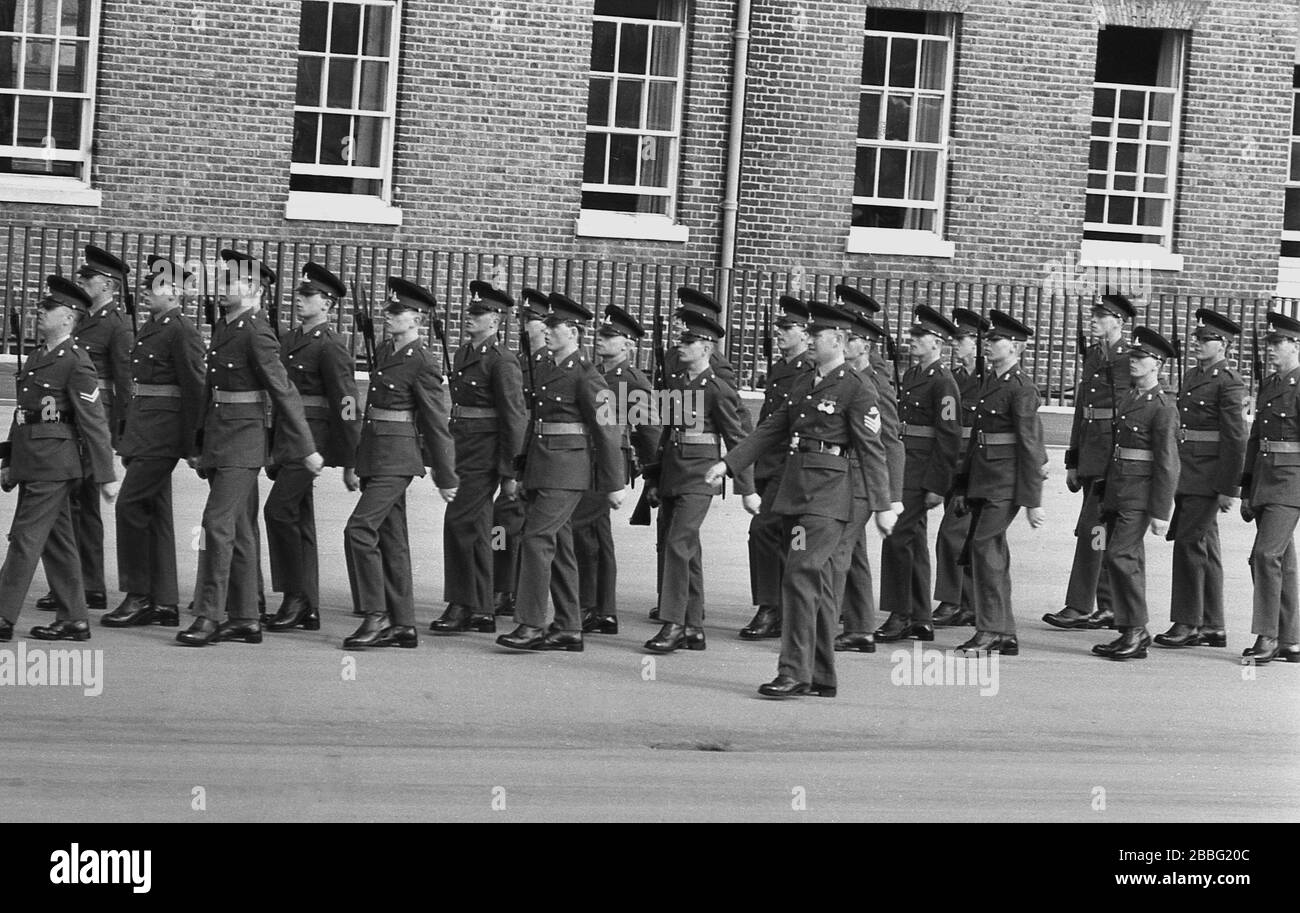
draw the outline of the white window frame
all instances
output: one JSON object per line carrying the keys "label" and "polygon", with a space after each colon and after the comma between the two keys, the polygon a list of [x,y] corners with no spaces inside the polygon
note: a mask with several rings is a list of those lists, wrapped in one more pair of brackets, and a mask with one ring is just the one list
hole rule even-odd
{"label": "white window frame", "polygon": [[[584,168],[586,139],[591,133],[640,136],[643,144],[646,137],[663,138],[672,143],[666,188],[590,182],[583,180],[581,193],[605,193],[660,197],[667,198],[667,214],[581,209],[575,228],[577,236],[680,242],[688,241],[689,229],[676,222],[678,182],[682,137],[682,115],[684,104],[686,52],[691,0],[681,0],[681,18],[672,20],[600,15],[592,15],[592,41],[596,24],[602,22],[614,24],[619,35],[623,25],[650,26],[652,35],[655,29],[671,26],[678,28],[678,56],[675,74],[672,78],[647,74],[621,74],[618,68],[622,42],[615,38],[615,56],[612,72],[587,69],[587,87],[593,78],[609,77],[611,81],[609,124],[596,127],[585,123],[587,111],[584,104]],[[645,120],[650,97],[649,84],[672,82],[675,86],[672,129],[664,130],[617,127],[613,125],[613,112],[617,99],[617,81],[628,78],[638,79],[648,88],[641,93],[641,121]],[[607,177],[609,149],[607,144],[605,172]],[[647,50],[648,61],[653,53],[652,47]]]}
{"label": "white window frame", "polygon": [[[1094,113],[1097,89],[1115,92],[1114,117],[1104,117],[1090,113],[1088,178],[1085,189],[1085,218],[1083,232],[1133,235],[1134,241],[1081,238],[1080,264],[1086,266],[1109,261],[1135,261],[1150,269],[1176,271],[1183,269],[1183,257],[1173,252],[1173,238],[1177,200],[1178,166],[1181,140],[1180,125],[1185,86],[1187,35],[1179,30],[1161,29],[1167,41],[1172,42],[1173,85],[1169,87],[1094,81],[1091,102]],[[1134,217],[1141,199],[1159,200],[1165,203],[1160,227],[1085,221],[1087,198],[1098,193],[1108,198],[1129,197],[1134,199]],[[1133,143],[1139,146],[1135,190],[1114,190],[1116,148],[1119,142]],[[1172,99],[1168,141],[1150,140],[1148,113],[1151,95],[1167,95]],[[1164,193],[1147,192],[1144,186],[1146,153],[1149,148],[1162,146],[1167,149]],[[1123,91],[1144,93],[1142,119],[1119,117],[1119,108]],[[1106,170],[1092,169],[1091,164],[1091,143],[1102,138],[1110,144]],[[1140,125],[1139,136],[1131,138],[1118,137],[1120,123]],[[1104,136],[1093,133],[1093,125],[1110,121],[1110,132]],[[1097,189],[1091,186],[1093,175],[1105,175],[1105,186]],[[1142,236],[1161,236],[1158,242],[1145,241]]]}
{"label": "white window frame", "polygon": [[[1279,253],[1278,275],[1276,292],[1278,296],[1290,298],[1300,297],[1300,257],[1283,256]],[[1300,190],[1300,180],[1293,180],[1290,175],[1300,162],[1300,133],[1295,132],[1295,112],[1300,103],[1300,87],[1295,87],[1295,76],[1293,70],[1292,107],[1292,122],[1287,179],[1284,183],[1284,195],[1286,190]],[[1300,231],[1284,229],[1280,232],[1280,242],[1300,242]],[[1300,44],[1298,42],[1294,62],[1295,69],[1300,69]]]}
{"label": "white window frame", "polygon": [[[55,90],[30,91],[23,89],[0,90],[0,94],[17,97],[34,96],[50,98],[71,98],[83,100],[79,147],[75,150],[25,147],[6,143],[0,144],[0,157],[81,162],[83,177],[23,174],[0,174],[0,199],[8,202],[99,207],[102,203],[102,193],[91,185],[93,133],[99,54],[101,0],[86,0],[89,4],[85,90],[80,92],[64,92],[57,88],[57,59],[52,62]],[[5,33],[18,39],[20,46],[20,59],[25,59],[24,49],[29,33],[17,31]],[[55,22],[61,24],[64,0],[59,0],[55,13]],[[40,33],[40,38],[63,37],[57,33],[53,36]],[[16,29],[24,27],[16,22]]]}
{"label": "white window frame", "polygon": [[[299,191],[289,190],[284,217],[290,220],[377,224],[401,226],[402,210],[393,205],[393,163],[396,132],[398,68],[400,63],[402,0],[319,0],[328,3],[329,11],[325,29],[327,44],[325,51],[305,51],[296,48],[295,61],[304,56],[322,59],[321,102],[327,101],[330,58],[337,56],[348,57],[357,60],[358,75],[352,91],[359,91],[360,65],[363,61],[382,59],[364,54],[359,35],[357,55],[332,55],[328,45],[334,11],[337,4],[389,8],[390,26],[385,107],[382,112],[355,107],[333,108],[323,105],[299,105],[295,94],[294,113],[327,114],[384,119],[384,135],[380,143],[380,162],[378,166],[336,165],[290,162],[290,175],[296,174],[381,181],[380,195]],[[300,17],[306,13],[300,5]]]}
{"label": "white window frame", "polygon": [[[950,137],[952,109],[955,91],[955,51],[958,29],[958,16],[948,13],[928,13],[941,18],[943,30],[933,33],[924,33],[862,29],[863,46],[869,37],[890,39],[886,53],[884,86],[871,86],[858,82],[858,102],[865,91],[878,91],[885,97],[892,91],[888,85],[889,63],[893,39],[902,38],[946,43],[945,84],[943,90],[923,89],[915,84],[908,93],[913,97],[942,97],[944,101],[941,116],[940,142],[936,143],[884,139],[884,123],[889,107],[883,102],[880,107],[881,139],[855,138],[855,150],[863,148],[915,150],[938,152],[938,158],[934,201],[853,195],[851,204],[932,210],[935,214],[934,230],[850,226],[846,252],[946,258],[953,258],[956,245],[944,239],[947,181],[951,148]],[[916,65],[919,73],[922,56],[918,53]],[[916,121],[913,117],[911,131],[915,132]]]}

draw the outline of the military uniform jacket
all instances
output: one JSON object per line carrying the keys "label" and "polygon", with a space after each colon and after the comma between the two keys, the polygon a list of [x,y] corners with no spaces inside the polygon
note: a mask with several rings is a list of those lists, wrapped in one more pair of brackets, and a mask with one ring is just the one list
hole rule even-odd
{"label": "military uniform jacket", "polygon": [[1077,387],[1070,443],[1065,455],[1066,469],[1075,468],[1080,476],[1090,479],[1104,475],[1113,448],[1111,438],[1111,418],[1091,416],[1089,409],[1112,409],[1131,385],[1129,370],[1129,346],[1121,340],[1111,350],[1101,343],[1092,344],[1086,352],[1080,381]]}
{"label": "military uniform jacket", "polygon": [[583,424],[586,434],[543,434],[540,427],[530,427],[526,466],[522,483],[525,489],[592,490],[605,493],[619,491],[624,487],[620,425],[606,420],[598,412],[603,392],[609,389],[588,358],[578,350],[557,363],[552,359],[536,370],[535,418],[538,423]]}
{"label": "military uniform jacket", "polygon": [[1247,447],[1245,463],[1249,474],[1242,482],[1243,494],[1248,493],[1252,505],[1277,505],[1300,507],[1300,453],[1268,451],[1265,441],[1300,442],[1300,367],[1285,374],[1273,374],[1264,381],[1257,400],[1256,415]]}
{"label": "military uniform jacket", "polygon": [[[709,367],[720,381],[738,392],[740,386],[735,369],[728,359],[715,349],[709,359]],[[670,378],[683,371],[677,349],[670,345],[665,353],[664,364],[665,377]],[[754,427],[751,414],[744,406],[743,399],[740,414],[741,427],[744,434],[750,433]]]}
{"label": "military uniform jacket", "polygon": [[133,384],[177,387],[181,396],[130,396],[126,414],[126,424],[117,449],[124,458],[186,459],[197,455],[197,420],[203,406],[204,390],[204,347],[200,332],[177,306],[144,322],[131,351],[131,373]]}
{"label": "military uniform jacket", "polygon": [[[398,348],[387,341],[376,354],[376,366],[368,389],[366,413],[362,427],[355,468],[358,475],[364,478],[379,476],[425,476],[426,466],[432,467],[435,483],[440,489],[455,488],[460,484],[455,469],[455,447],[449,428],[450,400],[433,352],[419,339]],[[409,413],[414,421],[393,421],[375,418],[372,411],[377,408]]]}
{"label": "military uniform jacket", "polygon": [[[1197,366],[1185,374],[1177,402],[1180,415],[1179,452],[1181,467],[1178,485],[1178,494],[1238,497],[1248,435],[1244,417],[1245,384],[1239,374],[1223,359],[1207,370]],[[1183,431],[1211,431],[1219,433],[1218,441],[1185,441]]]}
{"label": "military uniform jacket", "polygon": [[90,356],[102,389],[106,392],[104,397],[114,449],[118,444],[131,396],[130,384],[131,378],[130,351],[132,347],[133,331],[117,304],[110,304],[82,319],[73,334],[75,340]]}
{"label": "military uniform jacket", "polygon": [[[888,363],[872,353],[867,368],[853,370],[871,385],[877,396],[877,405],[881,419],[880,438],[885,449],[888,478],[888,490],[891,502],[902,502],[905,474],[906,452],[902,439],[896,394],[890,377],[887,371]],[[860,488],[861,476],[859,472],[855,486],[855,497],[865,497],[865,492]],[[852,453],[850,458],[856,461],[858,454]]]}
{"label": "military uniform jacket", "polygon": [[[280,359],[288,377],[302,397],[324,398],[329,406],[303,402],[303,412],[310,429],[315,449],[323,458],[326,466],[353,467],[359,441],[360,409],[353,360],[342,340],[326,323],[305,332],[300,327],[282,337],[280,345]],[[275,454],[280,454],[280,420],[277,412],[275,419]]]}
{"label": "military uniform jacket", "polygon": [[270,436],[270,411],[264,403],[217,403],[215,392],[265,391],[278,418],[274,462],[284,464],[301,460],[316,450],[297,390],[289,381],[279,357],[279,343],[269,324],[256,309],[247,309],[230,322],[223,314],[214,325],[207,355],[207,389],[199,419],[201,468],[255,468],[268,464]]}
{"label": "military uniform jacket", "polygon": [[[1108,512],[1126,509],[1143,511],[1155,519],[1166,520],[1170,518],[1179,474],[1177,435],[1178,413],[1174,403],[1174,396],[1158,387],[1143,393],[1131,387],[1119,404],[1117,444],[1105,482],[1103,510]],[[1151,460],[1135,460],[1124,456],[1127,449],[1147,451],[1152,456]]]}
{"label": "military uniform jacket", "polygon": [[[651,381],[628,357],[607,368],[602,365],[597,367],[609,390],[609,409],[617,409],[626,406],[629,412],[621,416],[625,419],[620,442],[627,481],[631,482],[641,468],[654,461],[662,428],[650,421],[654,416],[645,415],[653,403]],[[645,407],[637,410],[636,403],[644,398]]]}
{"label": "military uniform jacket", "polygon": [[33,353],[16,376],[16,407],[9,433],[10,454],[3,462],[14,482],[63,481],[87,478],[97,483],[112,482],[115,477],[109,431],[94,365],[86,351],[69,337],[50,351],[41,349]]}
{"label": "military uniform jacket", "polygon": [[[727,455],[726,462],[733,473],[776,445],[790,450],[772,512],[788,516],[813,515],[848,521],[852,515],[854,475],[862,475],[869,510],[888,510],[890,505],[889,476],[881,434],[882,422],[874,386],[847,365],[840,365],[819,381],[815,370],[801,375],[792,389],[788,406],[771,414],[749,437]],[[797,447],[817,442],[839,446],[841,453],[804,451]],[[848,458],[850,450],[858,454],[856,466]]]}
{"label": "military uniform jacket", "polygon": [[[491,467],[501,477],[514,478],[514,459],[522,448],[527,418],[524,396],[524,383],[519,362],[514,353],[502,346],[494,338],[478,346],[466,343],[457,351],[450,380],[450,394],[453,407],[451,430],[455,441],[458,461],[464,466],[470,465],[484,469]],[[496,418],[460,418],[453,413],[456,406],[495,410]]]}
{"label": "military uniform jacket", "polygon": [[[898,405],[906,458],[904,474],[904,490],[925,491],[943,495],[950,491],[956,472],[961,440],[960,407],[960,390],[949,368],[937,361],[928,367],[912,366],[902,377]],[[912,426],[925,430],[925,436],[906,433]]]}
{"label": "military uniform jacket", "polygon": [[[646,467],[645,475],[664,498],[690,494],[717,495],[718,489],[709,485],[705,480],[708,469],[723,458],[717,443],[693,443],[685,436],[697,433],[717,434],[728,450],[737,447],[745,435],[742,417],[745,413],[744,404],[735,389],[720,378],[710,366],[693,380],[685,369],[669,376],[668,389],[683,391],[682,406],[700,402],[697,396],[702,396],[702,409],[692,409],[688,415],[663,416],[666,424],[660,436],[655,460]],[[735,491],[743,496],[754,492],[752,470],[746,468],[735,477]],[[666,423],[671,419],[681,419],[675,426]]]}
{"label": "military uniform jacket", "polygon": [[[815,364],[809,353],[805,352],[789,361],[783,358],[774,364],[768,375],[763,404],[758,417],[759,425],[774,412],[787,408],[790,401],[790,391],[800,375],[815,368]],[[784,469],[788,448],[782,444],[760,455],[753,468],[753,474],[756,482],[774,478],[780,478]]]}
{"label": "military uniform jacket", "polygon": [[[970,498],[990,500],[1010,500],[1016,507],[1035,508],[1041,506],[1043,467],[1046,459],[1041,422],[1038,412],[1040,401],[1038,390],[1017,364],[1001,375],[989,371],[980,391],[972,437],[963,468],[956,483],[956,491]],[[1014,441],[1008,443],[990,442],[981,436],[1014,434]]]}

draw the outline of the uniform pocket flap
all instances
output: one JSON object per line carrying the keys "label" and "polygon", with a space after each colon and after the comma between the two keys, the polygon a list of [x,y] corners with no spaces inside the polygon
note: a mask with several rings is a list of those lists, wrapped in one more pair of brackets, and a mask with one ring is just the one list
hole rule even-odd
{"label": "uniform pocket flap", "polygon": [[28,426],[30,430],[29,434],[32,439],[70,439],[74,436],[72,428],[69,424],[55,423],[39,423]]}

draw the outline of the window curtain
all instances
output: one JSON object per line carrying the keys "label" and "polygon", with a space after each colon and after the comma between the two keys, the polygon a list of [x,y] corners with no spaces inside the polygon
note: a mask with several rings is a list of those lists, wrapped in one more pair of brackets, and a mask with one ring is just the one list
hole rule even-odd
{"label": "window curtain", "polygon": [[[647,84],[646,129],[672,130],[681,75],[678,71],[680,56],[680,42],[685,40],[685,29],[668,29],[653,27],[649,74],[653,76],[678,76],[679,82],[673,83],[654,81]],[[674,139],[656,136],[644,138],[640,151],[640,171],[638,183],[642,186],[667,188],[676,151]],[[685,0],[658,0],[657,21],[685,23]],[[638,199],[637,208],[639,212],[665,214],[665,198],[642,195]]]}

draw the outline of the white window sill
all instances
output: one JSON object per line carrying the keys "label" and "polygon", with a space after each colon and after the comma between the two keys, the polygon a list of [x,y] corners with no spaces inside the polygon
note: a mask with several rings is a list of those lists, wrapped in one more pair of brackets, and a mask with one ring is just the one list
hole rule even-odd
{"label": "white window sill", "polygon": [[932,232],[919,230],[870,228],[852,227],[849,232],[847,253],[856,253],[927,257],[951,259],[955,254],[955,243],[944,239]]}
{"label": "white window sill", "polygon": [[1163,246],[1149,243],[1081,240],[1079,265],[1083,267],[1096,267],[1132,270],[1154,270],[1180,272],[1184,267],[1183,255],[1173,253]]}
{"label": "white window sill", "polygon": [[617,239],[661,241],[683,243],[689,239],[689,229],[683,225],[675,224],[666,216],[590,210],[582,210],[576,224],[576,236]]}
{"label": "white window sill", "polygon": [[1279,264],[1277,286],[1275,293],[1276,297],[1291,298],[1300,298],[1300,258],[1279,257]]}
{"label": "white window sill", "polygon": [[102,191],[93,189],[76,178],[11,175],[0,176],[0,200],[17,203],[97,207],[102,206]]}
{"label": "white window sill", "polygon": [[373,224],[396,226],[402,225],[403,211],[375,197],[344,194],[305,192],[289,192],[284,218],[291,220]]}

